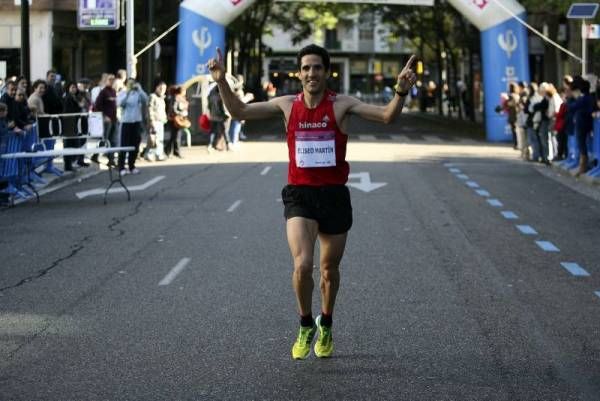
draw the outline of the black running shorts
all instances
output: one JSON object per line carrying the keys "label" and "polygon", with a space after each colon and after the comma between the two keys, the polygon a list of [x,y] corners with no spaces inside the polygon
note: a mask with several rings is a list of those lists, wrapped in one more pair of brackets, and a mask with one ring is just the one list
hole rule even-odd
{"label": "black running shorts", "polygon": [[294,217],[302,217],[318,221],[319,232],[332,235],[346,233],[351,227],[353,222],[352,215],[352,209],[349,190],[345,185],[319,186],[306,186],[286,185],[282,191],[282,199],[284,206],[284,215],[286,219]]}

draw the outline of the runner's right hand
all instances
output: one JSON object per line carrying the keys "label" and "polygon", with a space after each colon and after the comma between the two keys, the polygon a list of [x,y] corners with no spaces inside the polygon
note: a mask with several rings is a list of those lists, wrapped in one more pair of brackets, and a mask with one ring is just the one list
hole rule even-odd
{"label": "runner's right hand", "polygon": [[222,54],[221,49],[217,47],[217,58],[211,58],[208,62],[208,68],[211,73],[212,79],[216,82],[220,80],[225,78],[225,71],[223,63],[223,58]]}

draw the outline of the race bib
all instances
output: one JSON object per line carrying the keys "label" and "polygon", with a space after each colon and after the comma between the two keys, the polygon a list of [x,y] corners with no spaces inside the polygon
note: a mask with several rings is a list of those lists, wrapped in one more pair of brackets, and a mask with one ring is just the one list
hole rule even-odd
{"label": "race bib", "polygon": [[295,135],[296,153],[296,166],[300,168],[331,167],[336,165],[335,144],[335,131],[296,131]]}

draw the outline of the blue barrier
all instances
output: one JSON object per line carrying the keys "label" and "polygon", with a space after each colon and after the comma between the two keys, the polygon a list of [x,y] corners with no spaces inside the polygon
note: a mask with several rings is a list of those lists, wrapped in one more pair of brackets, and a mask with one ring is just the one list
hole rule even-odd
{"label": "blue barrier", "polygon": [[596,164],[596,167],[588,172],[587,175],[591,177],[600,177],[600,116],[594,119],[593,141],[591,149],[592,149],[592,154],[589,160],[593,160]]}
{"label": "blue barrier", "polygon": [[[32,160],[34,168],[30,169],[25,166],[26,161],[22,159],[0,159],[0,180],[7,181],[7,187],[2,192],[7,193],[13,197],[26,198],[35,195],[33,191],[27,188],[24,184],[32,185],[32,183],[47,184],[47,182],[35,171],[35,167],[47,164],[50,158],[36,158]],[[13,131],[6,131],[0,135],[0,154],[8,153],[29,152],[40,150],[45,150],[44,145],[38,141],[38,135],[37,126],[35,123],[32,128],[20,133],[16,133]]]}
{"label": "blue barrier", "polygon": [[[29,194],[22,188],[22,180],[20,176],[20,170],[21,172],[19,161],[15,159],[0,159],[0,179],[7,182],[7,187],[2,191],[14,197],[26,198]],[[23,136],[12,131],[6,131],[0,134],[0,154],[9,153],[21,152],[23,145]]]}

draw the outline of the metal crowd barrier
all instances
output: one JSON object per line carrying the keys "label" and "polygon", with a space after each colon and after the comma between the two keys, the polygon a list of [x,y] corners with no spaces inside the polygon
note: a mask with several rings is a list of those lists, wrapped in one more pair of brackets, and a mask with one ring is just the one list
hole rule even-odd
{"label": "metal crowd barrier", "polygon": [[[23,174],[28,174],[24,168],[23,161],[12,159],[0,159],[0,180],[6,181],[7,187],[2,191],[15,197],[26,198],[35,194],[23,185],[26,182],[32,182],[45,183],[46,181],[33,171],[28,178]],[[22,152],[30,152],[35,150],[39,144],[37,132],[37,126],[33,124],[33,127],[23,133],[17,133],[8,130],[0,134],[0,154]],[[38,164],[47,161],[45,160],[35,160]]]}

